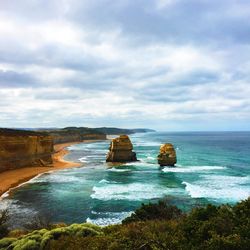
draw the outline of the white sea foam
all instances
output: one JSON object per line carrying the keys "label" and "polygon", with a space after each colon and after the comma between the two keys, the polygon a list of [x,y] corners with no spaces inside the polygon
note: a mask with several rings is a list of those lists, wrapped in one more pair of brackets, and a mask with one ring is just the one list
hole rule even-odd
{"label": "white sea foam", "polygon": [[104,216],[117,217],[123,217],[131,215],[133,212],[134,211],[124,212],[97,212],[92,210],[91,213],[91,214]]}
{"label": "white sea foam", "polygon": [[86,149],[85,144],[73,144],[75,145],[71,145],[66,148],[67,150],[71,151],[75,150],[73,151],[83,150],[85,147]]}
{"label": "white sea foam", "polygon": [[105,179],[101,179],[103,180],[99,181],[99,183],[106,183],[104,184],[111,183],[115,183],[113,184],[118,183],[118,182],[113,181],[109,181]]}
{"label": "white sea foam", "polygon": [[100,142],[91,142],[87,143],[85,142],[77,144],[74,144],[67,147],[67,150],[73,151],[71,150],[78,151],[93,149],[98,150],[98,149],[102,149],[104,147],[102,146],[108,143],[106,142],[102,143],[104,142],[98,141]]}
{"label": "white sea foam", "polygon": [[83,162],[87,162],[87,158],[89,157],[86,156],[84,157],[79,158],[79,161],[85,163]]}
{"label": "white sea foam", "polygon": [[30,183],[42,183],[46,182],[51,183],[62,183],[79,182],[80,180],[81,179],[76,176],[66,174],[54,173],[55,174],[50,174],[39,176],[39,178],[37,178],[30,180]]}
{"label": "white sea foam", "polygon": [[127,163],[124,165],[138,167],[144,167],[142,168],[149,167],[154,167],[155,169],[155,163],[151,163],[147,161],[144,160],[146,159],[139,159],[139,161]]}
{"label": "white sea foam", "polygon": [[168,194],[173,191],[173,187],[171,189],[157,185],[154,185],[146,183],[145,184],[139,183],[133,183],[131,184],[108,184],[105,186],[94,186],[93,188],[93,192],[94,192],[91,196],[91,198],[95,199],[104,200],[142,200],[147,199],[158,198],[163,197],[163,196]]}
{"label": "white sea foam", "polygon": [[122,168],[118,169],[120,168],[109,168],[108,171],[115,172],[129,172],[132,170],[130,169],[126,169]]}
{"label": "white sea foam", "polygon": [[214,185],[222,187],[227,186],[235,186],[245,184],[249,184],[250,182],[250,176],[235,176],[217,175],[203,175],[201,176],[204,180],[203,179],[202,183],[214,184]]}
{"label": "white sea foam", "polygon": [[159,143],[157,142],[152,142],[154,141],[149,142],[145,141],[144,142],[140,141],[141,142],[138,141],[134,143],[134,146],[137,147],[143,146],[146,147],[155,147],[153,146],[159,147]]}
{"label": "white sea foam", "polygon": [[112,225],[122,223],[120,222],[124,219],[116,218],[104,218],[92,219],[88,217],[86,220],[87,223],[96,224],[94,225],[103,226]]}
{"label": "white sea foam", "polygon": [[39,174],[33,178],[25,182],[24,182],[13,188],[11,188],[0,196],[0,201],[5,198],[6,198],[10,195],[11,191],[19,188],[30,183],[36,182],[36,180],[37,180],[43,175],[51,172],[53,171],[49,171],[44,173]]}
{"label": "white sea foam", "polygon": [[193,183],[183,182],[185,186],[186,191],[194,198],[206,198],[214,200],[218,200],[226,202],[229,201],[238,201],[246,198],[250,196],[250,190],[249,186],[243,185],[249,183],[249,176],[245,177],[229,176],[205,176],[201,181],[197,181]]}
{"label": "white sea foam", "polygon": [[134,212],[130,211],[132,212],[104,212],[106,213],[92,211],[91,213],[95,215],[100,215],[101,217],[95,219],[87,218],[86,222],[92,223],[101,226],[105,226],[113,224],[117,224],[121,223],[122,220],[129,216]]}
{"label": "white sea foam", "polygon": [[166,167],[162,169],[163,172],[167,172],[182,173],[199,172],[215,170],[221,170],[226,169],[226,167],[220,166],[190,166],[180,167],[176,166],[178,167]]}
{"label": "white sea foam", "polygon": [[151,156],[147,156],[147,159],[150,160],[155,160],[156,158]]}

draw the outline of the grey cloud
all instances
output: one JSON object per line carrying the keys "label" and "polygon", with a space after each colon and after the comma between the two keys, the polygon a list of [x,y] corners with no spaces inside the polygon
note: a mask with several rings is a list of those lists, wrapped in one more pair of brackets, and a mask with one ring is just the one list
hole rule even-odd
{"label": "grey cloud", "polygon": [[184,75],[181,75],[179,78],[178,75],[176,80],[172,82],[173,84],[188,85],[193,85],[209,83],[213,83],[218,81],[220,77],[218,72],[214,72],[202,70],[198,71],[194,71]]}
{"label": "grey cloud", "polygon": [[160,11],[154,7],[154,1],[124,1],[116,1],[116,5],[113,1],[105,0],[103,1],[91,1],[87,8],[82,8],[81,4],[77,5],[77,8],[72,7],[68,14],[72,20],[75,20],[79,26],[86,24],[97,29],[110,29],[118,27],[122,29],[124,35],[130,36],[131,40],[136,40],[139,46],[142,43],[160,41],[160,42],[189,43],[211,43],[220,44],[221,47],[231,43],[248,43],[250,39],[249,29],[250,25],[248,21],[249,15],[241,16],[234,16],[233,11],[234,5],[242,8],[247,7],[247,3],[243,1],[224,0],[218,1],[201,1],[197,0],[185,1],[175,1],[177,3]]}
{"label": "grey cloud", "polygon": [[13,18],[16,18],[30,20],[43,21],[44,19],[53,18],[59,18],[62,14],[64,4],[62,3],[65,1],[47,0],[42,0],[44,1],[36,0],[32,1],[26,0],[22,0],[22,2],[21,2],[17,0],[12,0],[14,1],[0,1],[0,14],[5,14]]}
{"label": "grey cloud", "polygon": [[[77,45],[57,42],[46,38],[46,34],[41,34],[41,44],[29,47],[29,36],[26,38],[13,30],[13,34],[1,36],[0,47],[0,64],[10,70],[0,72],[0,88],[37,88],[29,93],[38,109],[24,111],[24,118],[20,116],[18,123],[23,124],[36,120],[37,124],[50,112],[39,110],[41,100],[48,100],[49,107],[54,107],[53,99],[66,106],[70,102],[75,103],[86,96],[97,97],[103,93],[107,93],[123,100],[124,95],[136,101],[129,106],[125,119],[118,113],[111,118],[105,116],[105,109],[101,118],[88,115],[80,119],[78,114],[62,114],[54,110],[45,122],[53,127],[53,119],[57,120],[62,126],[86,122],[90,125],[100,125],[124,124],[129,125],[134,122],[136,115],[142,117],[140,122],[153,121],[141,114],[144,106],[148,107],[152,104],[156,106],[164,104],[168,105],[183,104],[191,100],[197,106],[200,100],[209,99],[212,107],[213,98],[224,98],[228,107],[228,112],[238,112],[249,112],[249,104],[247,100],[249,89],[249,79],[250,68],[246,66],[249,62],[250,24],[249,20],[250,10],[249,3],[245,1],[223,0],[219,1],[203,0],[177,1],[172,4],[161,9],[156,7],[156,0],[146,1],[119,0],[115,1],[107,0],[80,1],[76,0],[46,0],[22,1],[14,0],[12,1],[0,1],[0,18],[9,20],[24,26],[33,23],[32,27],[40,27],[53,21],[61,20],[71,25],[75,32],[83,31],[86,36],[78,35]],[[172,69],[169,62],[163,63],[167,53],[161,55],[156,48],[172,48],[177,51],[183,45],[211,55],[211,60],[216,62],[218,54],[218,70],[209,70],[206,66],[194,64],[193,69]],[[179,111],[194,117],[204,112],[204,116],[210,112],[203,107],[188,107]],[[109,49],[99,56],[99,51],[95,50],[95,46],[105,44]],[[26,100],[25,92],[19,92],[17,103]],[[9,118],[16,115],[5,113],[2,117],[6,122],[11,123]],[[59,89],[55,91],[56,87],[68,88],[68,92]],[[41,91],[37,87],[48,87],[47,91]],[[107,57],[114,52],[114,59]],[[8,95],[9,100],[13,95],[10,91]],[[18,106],[11,103],[13,110]],[[117,32],[114,39],[111,32]],[[82,43],[88,45],[82,49]],[[7,101],[1,105],[7,107]],[[236,100],[236,105],[230,102]],[[28,74],[23,68],[32,73]],[[143,53],[150,53],[146,57]],[[40,69],[43,75],[39,76]],[[42,28],[40,32],[46,32]],[[158,67],[157,58],[160,62]]]}
{"label": "grey cloud", "polygon": [[11,45],[6,41],[4,45],[2,40],[2,49],[0,49],[0,61],[3,63],[15,64],[27,66],[30,65],[44,66],[49,67],[53,67],[65,69],[69,69],[77,71],[94,71],[98,69],[107,67],[104,61],[97,57],[91,56],[73,47],[61,46],[54,44],[46,45],[42,47],[35,50],[31,50],[28,48],[20,46],[18,49],[16,47],[19,41],[14,42],[13,40]]}
{"label": "grey cloud", "polygon": [[[156,0],[148,1],[140,0],[136,1],[120,0],[115,1],[107,0],[78,1],[74,0],[59,1],[53,0],[37,1],[30,1],[26,0],[21,2],[16,0],[14,1],[1,1],[0,5],[1,9],[0,13],[17,19],[32,20],[39,22],[46,20],[52,20],[64,18],[71,22],[73,22],[81,28],[92,30],[97,34],[106,30],[118,29],[122,30],[122,34],[131,40],[126,41],[139,46],[148,42],[152,43],[156,42],[191,43],[199,44],[208,43],[221,46],[219,47],[227,46],[233,43],[249,43],[250,39],[249,29],[250,27],[249,18],[250,12],[247,1],[241,0],[237,1],[231,0],[210,1],[206,0],[202,1],[198,0],[182,1],[178,1],[160,10],[156,8]],[[237,9],[246,11],[244,15],[235,14]],[[93,43],[100,39],[94,37]]]}
{"label": "grey cloud", "polygon": [[0,87],[3,88],[9,88],[28,87],[32,86],[33,87],[37,86],[38,82],[33,76],[25,73],[20,73],[13,71],[6,71],[0,70]]}
{"label": "grey cloud", "polygon": [[170,80],[158,79],[157,82],[150,84],[150,80],[148,86],[142,88],[138,91],[140,95],[144,99],[151,101],[160,102],[176,102],[192,100],[196,100],[205,97],[200,95],[200,93],[192,93],[193,86],[204,86],[204,84],[212,84],[216,83],[219,79],[219,74],[216,72],[206,71],[194,71],[176,76],[174,80]]}

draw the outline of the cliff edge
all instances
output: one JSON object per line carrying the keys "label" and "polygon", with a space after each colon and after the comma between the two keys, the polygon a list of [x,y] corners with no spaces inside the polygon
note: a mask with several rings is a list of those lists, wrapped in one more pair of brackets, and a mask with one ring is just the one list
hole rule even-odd
{"label": "cliff edge", "polygon": [[0,172],[8,170],[20,168],[30,166],[47,166],[52,164],[53,140],[51,136],[45,133],[29,131],[18,130],[8,129],[0,129]]}

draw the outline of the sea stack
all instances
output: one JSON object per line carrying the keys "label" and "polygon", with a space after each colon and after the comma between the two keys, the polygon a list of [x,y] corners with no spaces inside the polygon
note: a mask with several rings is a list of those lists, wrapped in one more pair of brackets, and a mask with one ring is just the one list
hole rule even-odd
{"label": "sea stack", "polygon": [[128,162],[137,161],[136,154],[136,153],[131,150],[133,150],[133,146],[131,142],[129,137],[126,135],[120,135],[120,136],[112,140],[110,144],[109,151],[106,158],[106,162]]}
{"label": "sea stack", "polygon": [[160,150],[158,157],[158,162],[160,165],[161,166],[174,166],[176,163],[177,162],[175,149],[174,148],[172,144],[168,143],[161,145]]}

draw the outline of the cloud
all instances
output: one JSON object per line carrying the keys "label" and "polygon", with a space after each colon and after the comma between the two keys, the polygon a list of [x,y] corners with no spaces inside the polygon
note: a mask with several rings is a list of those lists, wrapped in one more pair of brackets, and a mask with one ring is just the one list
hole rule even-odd
{"label": "cloud", "polygon": [[36,79],[31,75],[24,73],[20,73],[13,71],[6,71],[0,70],[0,87],[3,88],[12,88],[27,87],[31,86],[35,87],[39,81]]}
{"label": "cloud", "polygon": [[250,120],[250,62],[249,58],[250,48],[249,21],[250,8],[246,1],[223,0],[218,2],[192,0],[188,1],[172,0],[133,1],[129,0],[103,0],[83,1],[71,0],[21,1],[0,1],[0,126],[37,126],[62,127],[67,125],[90,126],[153,127],[161,129],[175,129],[179,130],[196,129],[216,129],[217,122],[219,130],[229,122],[231,128],[246,129],[246,125]]}

